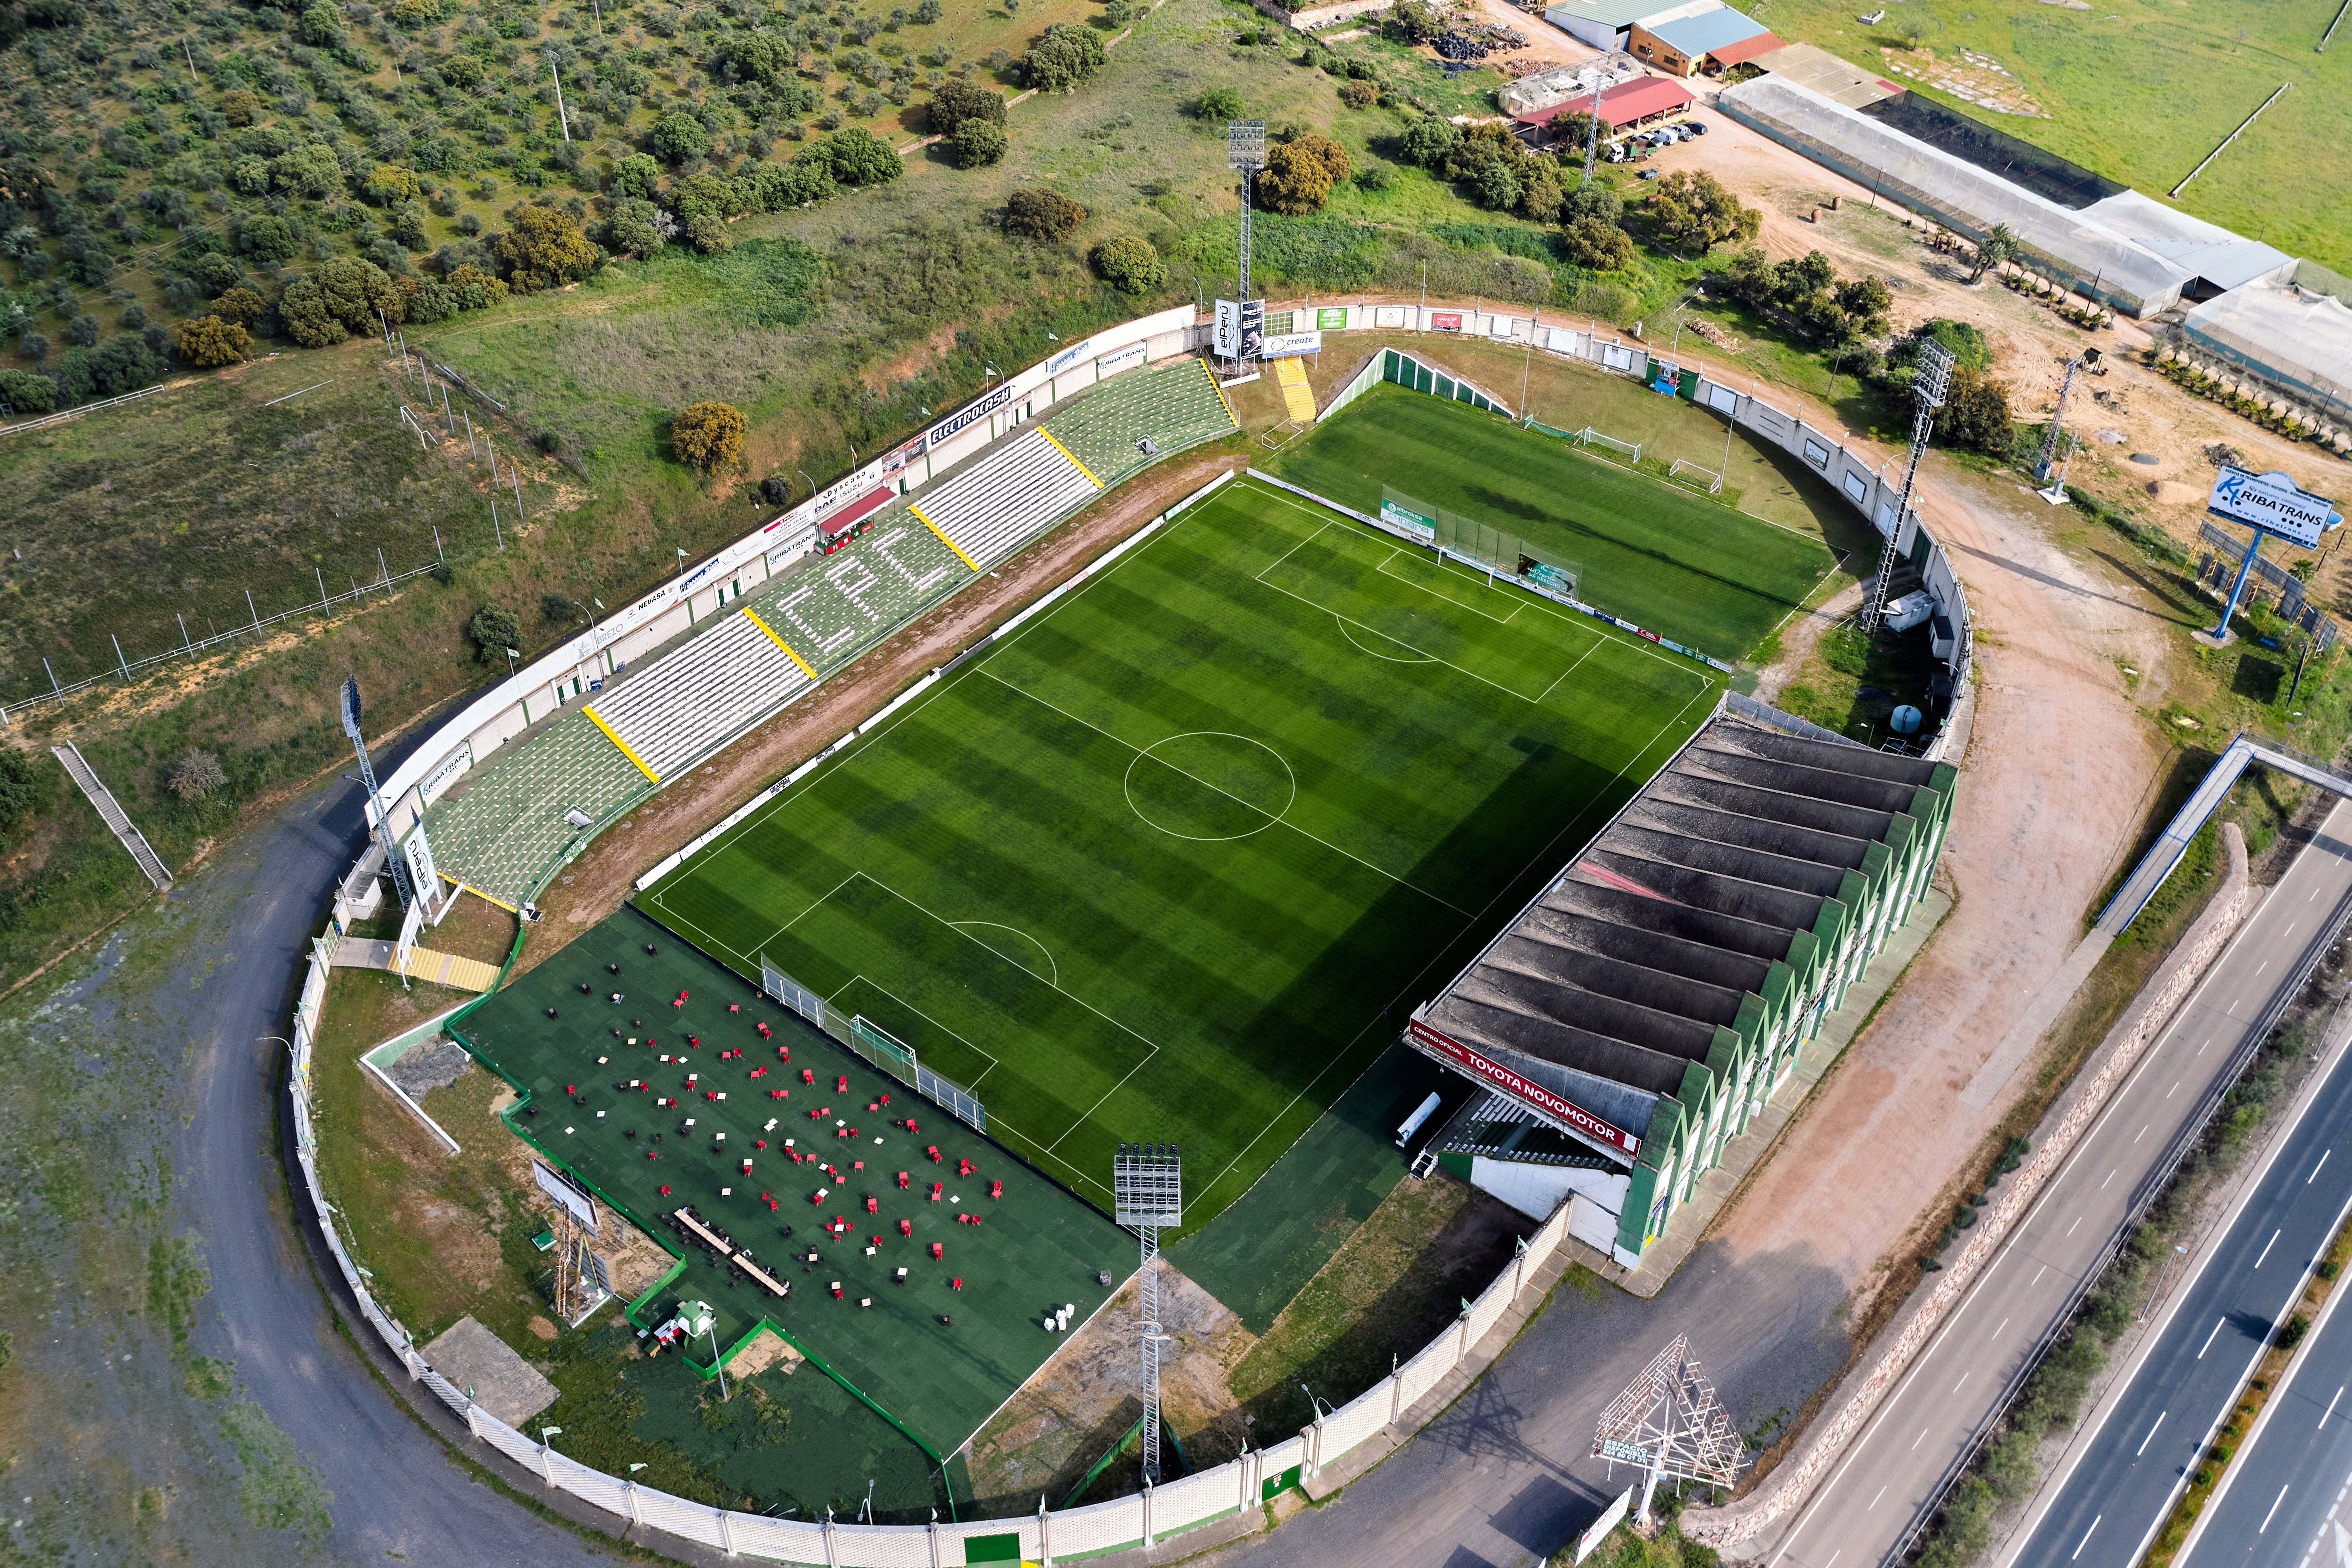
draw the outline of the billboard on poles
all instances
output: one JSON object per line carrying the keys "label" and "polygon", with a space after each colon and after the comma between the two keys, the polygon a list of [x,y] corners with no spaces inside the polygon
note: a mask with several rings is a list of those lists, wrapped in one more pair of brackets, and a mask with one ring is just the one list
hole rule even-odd
{"label": "billboard on poles", "polygon": [[1305,355],[1319,353],[1322,334],[1319,331],[1265,335],[1262,340],[1261,356],[1267,359]]}
{"label": "billboard on poles", "polygon": [[599,1235],[593,1203],[580,1184],[537,1161],[533,1161],[533,1172],[537,1184],[545,1194],[569,1214],[571,1217],[593,1237]]}
{"label": "billboard on poles", "polygon": [[2316,548],[2322,535],[2345,521],[2329,500],[2305,491],[2284,472],[2273,471],[2257,475],[2235,467],[2223,466],[2209,497],[2208,510],[2215,515],[2257,528],[2307,548]]}
{"label": "billboard on poles", "polygon": [[[1629,1487],[1617,1497],[1609,1508],[1579,1537],[1573,1561],[1580,1564],[1628,1515],[1633,1489]],[[1644,1453],[1642,1462],[1646,1462],[1648,1456]]]}
{"label": "billboard on poles", "polygon": [[1235,301],[1221,300],[1216,301],[1213,348],[1219,357],[1234,360],[1259,357],[1264,337],[1264,300]]}

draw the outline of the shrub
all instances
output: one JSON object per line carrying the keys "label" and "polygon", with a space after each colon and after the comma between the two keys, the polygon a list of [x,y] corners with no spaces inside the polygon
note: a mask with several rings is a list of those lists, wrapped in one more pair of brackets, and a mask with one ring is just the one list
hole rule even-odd
{"label": "shrub", "polygon": [[573,610],[573,602],[567,595],[551,591],[542,594],[540,609],[542,621],[554,626],[570,622]]}
{"label": "shrub", "polygon": [[1761,212],[1744,205],[1711,175],[1703,172],[1678,170],[1660,181],[1651,195],[1652,212],[1661,235],[1676,241],[1694,245],[1701,253],[1726,240],[1753,240],[1760,226]]}
{"label": "shrub", "polygon": [[1617,226],[1591,217],[1575,219],[1564,226],[1561,232],[1562,247],[1567,259],[1574,265],[1597,272],[1622,269],[1632,263],[1634,253],[1631,238]]}
{"label": "shrub", "polygon": [[1359,188],[1375,194],[1383,193],[1392,188],[1396,182],[1396,174],[1393,165],[1371,162],[1355,174],[1354,179]]}
{"label": "shrub", "polygon": [[1193,101],[1192,111],[1195,117],[1205,121],[1220,121],[1240,119],[1244,111],[1244,100],[1237,89],[1228,87],[1220,87],[1205,90]]}
{"label": "shrub", "polygon": [[1143,237],[1129,235],[1112,237],[1096,245],[1089,259],[1096,271],[1111,286],[1129,294],[1141,295],[1160,283],[1165,268],[1157,250]]}
{"label": "shrub", "polygon": [[263,100],[257,93],[246,89],[235,89],[224,94],[220,106],[222,113],[231,127],[245,127],[254,125],[257,116],[263,107]]}
{"label": "shrub", "polygon": [[119,325],[125,330],[136,330],[144,326],[147,320],[145,308],[134,300],[125,308],[119,319]]}
{"label": "shrub", "polygon": [[692,405],[674,417],[671,440],[679,458],[707,474],[735,467],[740,460],[748,425],[741,412],[722,402],[706,401]]}
{"label": "shrub", "polygon": [[1044,37],[1022,57],[1021,66],[1023,84],[1034,89],[1071,91],[1103,65],[1106,58],[1101,38],[1093,29],[1064,23],[1049,25]]}
{"label": "shrub", "polygon": [[1443,168],[1461,142],[1460,130],[1445,119],[1425,115],[1413,121],[1402,136],[1401,151],[1405,160],[1425,167]]}
{"label": "shrub", "polygon": [[833,133],[823,146],[835,177],[842,183],[857,185],[877,185],[896,180],[905,173],[905,163],[888,144],[863,127],[846,127]]}
{"label": "shrub", "polygon": [[710,146],[709,133],[699,118],[683,110],[671,110],[659,116],[651,130],[650,138],[655,151],[664,159],[673,163],[682,163],[707,156]]}
{"label": "shrub", "polygon": [[166,787],[183,801],[193,802],[205,798],[225,786],[228,780],[217,754],[191,745],[172,763],[166,772]]}
{"label": "shrub", "polygon": [[35,26],[56,29],[79,26],[84,18],[84,8],[75,0],[27,0],[23,8],[24,20]]}
{"label": "shrub", "polygon": [[80,346],[95,345],[98,336],[98,325],[93,316],[80,312],[69,319],[66,331],[67,339],[69,343]]}
{"label": "shrub", "polygon": [[411,170],[389,163],[378,163],[370,172],[362,186],[362,195],[372,205],[387,207],[410,200],[418,194],[416,177]]}
{"label": "shrub", "polygon": [[1002,126],[1007,119],[1003,96],[977,83],[952,79],[936,89],[926,110],[929,130],[941,136],[952,136],[962,125],[973,121],[988,121]]}
{"label": "shrub", "polygon": [[634,153],[621,160],[614,167],[610,184],[612,193],[624,197],[648,198],[653,195],[660,178],[660,166],[654,158],[643,153]]}
{"label": "shrub", "polygon": [[57,772],[31,752],[10,747],[0,749],[0,848],[5,848],[10,837],[28,820],[51,802]]}
{"label": "shrub", "polygon": [[656,209],[651,202],[635,198],[624,198],[613,204],[605,223],[605,242],[614,251],[633,253],[641,257],[649,257],[660,250],[665,243],[656,226]]}
{"label": "shrub", "polygon": [[340,342],[352,334],[378,331],[383,321],[404,320],[403,297],[387,275],[373,263],[356,258],[344,257],[329,260],[288,286],[279,302],[279,313],[294,341],[306,347],[325,347]]}
{"label": "shrub", "polygon": [[211,314],[184,323],[173,340],[175,347],[182,355],[199,367],[210,368],[243,361],[251,347],[251,337],[246,326]]}
{"label": "shrub", "polygon": [[961,125],[949,140],[958,167],[971,168],[996,163],[1005,156],[1009,142],[1005,128],[1002,124],[976,119]]}
{"label": "shrub", "polygon": [[1051,190],[1016,190],[1008,197],[1003,227],[1011,234],[1048,242],[1063,240],[1087,219],[1087,210],[1078,204]]}
{"label": "shrub", "polygon": [[530,292],[585,276],[600,260],[596,247],[585,237],[578,220],[566,212],[535,203],[518,211],[511,229],[493,237],[490,246],[508,268],[509,284],[516,291]]}
{"label": "shrub", "polygon": [[478,610],[467,624],[465,635],[476,647],[478,659],[487,662],[505,658],[508,649],[517,647],[520,640],[520,621],[514,612],[494,605]]}
{"label": "shrub", "polygon": [[1338,89],[1339,100],[1349,108],[1361,110],[1370,108],[1376,104],[1380,96],[1380,90],[1376,84],[1368,80],[1351,79],[1343,83]]}
{"label": "shrub", "polygon": [[1935,430],[1937,438],[1948,444],[1970,448],[1996,458],[2011,455],[2016,440],[2005,384],[1992,380],[1979,371],[1957,367],[1953,374],[1946,402],[1937,414]]}
{"label": "shrub", "polygon": [[0,368],[0,405],[5,405],[11,416],[19,418],[53,412],[56,402],[56,384],[47,377],[33,372]]}
{"label": "shrub", "polygon": [[1321,209],[1335,184],[1348,178],[1352,170],[1345,148],[1319,133],[1308,132],[1271,148],[1265,167],[1257,177],[1257,196],[1272,210],[1292,216],[1302,216]]}

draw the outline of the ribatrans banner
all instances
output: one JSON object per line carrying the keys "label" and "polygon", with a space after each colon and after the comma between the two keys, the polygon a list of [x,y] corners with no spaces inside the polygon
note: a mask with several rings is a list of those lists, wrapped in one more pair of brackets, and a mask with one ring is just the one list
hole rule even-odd
{"label": "ribatrans banner", "polygon": [[2307,548],[2315,548],[2324,533],[2344,521],[2330,500],[2303,491],[2289,476],[2277,470],[2259,475],[2224,465],[2209,498],[2209,512],[2263,530]]}

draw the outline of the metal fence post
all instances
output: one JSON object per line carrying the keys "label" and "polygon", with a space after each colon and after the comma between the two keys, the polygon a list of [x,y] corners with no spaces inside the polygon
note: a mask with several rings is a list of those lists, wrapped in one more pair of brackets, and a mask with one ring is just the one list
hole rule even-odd
{"label": "metal fence post", "polygon": [[824,1541],[827,1568],[840,1568],[834,1521],[829,1510],[824,1518],[823,1526]]}
{"label": "metal fence post", "polygon": [[1153,1488],[1149,1476],[1145,1476],[1141,1499],[1142,1544],[1147,1552],[1153,1544],[1152,1514]]}
{"label": "metal fence post", "polygon": [[639,1498],[639,1487],[633,1479],[624,1479],[624,1486],[628,1517],[634,1526],[643,1526],[644,1521]]}
{"label": "metal fence post", "polygon": [[941,1553],[938,1522],[935,1517],[929,1521],[927,1538],[929,1554],[930,1568],[944,1568]]}
{"label": "metal fence post", "polygon": [[1045,1496],[1041,1493],[1038,1513],[1038,1524],[1041,1561],[1045,1568],[1055,1568],[1051,1542],[1049,1517]]}
{"label": "metal fence post", "polygon": [[723,1552],[730,1557],[738,1554],[732,1537],[730,1510],[720,1508],[716,1510],[719,1537]]}
{"label": "metal fence post", "polygon": [[1391,1382],[1391,1400],[1389,1424],[1395,1426],[1401,1420],[1402,1412],[1402,1400],[1403,1384],[1401,1367],[1392,1372]]}
{"label": "metal fence post", "polygon": [[1459,1320],[1456,1353],[1453,1363],[1457,1369],[1466,1358],[1468,1347],[1469,1313],[1466,1310]]}

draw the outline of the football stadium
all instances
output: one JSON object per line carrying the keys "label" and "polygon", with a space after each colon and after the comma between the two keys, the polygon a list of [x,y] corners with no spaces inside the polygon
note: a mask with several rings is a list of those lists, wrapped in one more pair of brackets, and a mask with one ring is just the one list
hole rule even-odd
{"label": "football stadium", "polygon": [[1312,1238],[1320,1183],[1399,1179],[1407,1137],[1316,1131],[1353,1089],[1356,1122],[1388,1131],[1435,1084],[1413,1150],[1632,1269],[1925,889],[1948,821],[1953,770],[1912,752],[1872,751],[1727,691],[1736,665],[1823,586],[1835,560],[1819,536],[1761,520],[1577,434],[1538,426],[1412,352],[1382,346],[1278,452],[1248,442],[1208,361],[1149,325],[1098,353],[1080,390],[1034,378],[847,482],[683,581],[679,594],[534,668],[513,718],[452,725],[467,740],[396,787],[402,858],[433,902],[475,895],[531,917],[531,900],[593,836],[1155,461],[1206,442],[1237,451],[1221,472],[641,878],[630,902],[448,1022],[447,1034],[514,1089],[504,1125],[675,1260],[625,1310],[630,1331],[706,1379],[771,1332],[886,1435],[837,1465],[802,1441],[795,1480],[744,1487],[814,1508],[866,1488],[872,1516],[913,1521],[971,1498],[961,1458],[975,1434],[1138,1274],[1136,1236],[1114,1223],[1113,1156],[1130,1142],[1181,1149],[1182,1213],[1162,1233],[1198,1279],[1255,1323],[1271,1318],[1339,1243]]}

